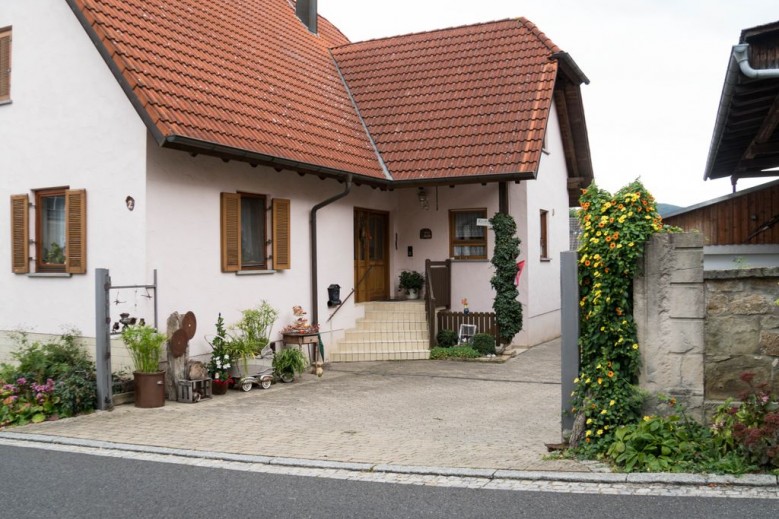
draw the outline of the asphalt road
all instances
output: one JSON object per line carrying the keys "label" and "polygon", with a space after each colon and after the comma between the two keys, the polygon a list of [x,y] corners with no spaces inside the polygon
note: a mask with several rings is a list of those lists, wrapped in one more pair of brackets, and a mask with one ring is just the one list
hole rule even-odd
{"label": "asphalt road", "polygon": [[679,497],[649,497],[485,490],[358,482],[325,478],[267,474],[117,458],[0,445],[0,518],[32,518],[266,518],[531,518],[535,519],[554,518],[666,518],[705,519],[742,517],[775,519],[779,511],[779,502],[771,499],[762,500]]}

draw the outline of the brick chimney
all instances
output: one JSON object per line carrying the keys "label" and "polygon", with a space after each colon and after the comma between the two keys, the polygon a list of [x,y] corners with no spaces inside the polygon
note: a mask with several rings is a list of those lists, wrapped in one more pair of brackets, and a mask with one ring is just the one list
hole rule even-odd
{"label": "brick chimney", "polygon": [[312,34],[317,34],[317,0],[297,0],[296,5],[296,15]]}

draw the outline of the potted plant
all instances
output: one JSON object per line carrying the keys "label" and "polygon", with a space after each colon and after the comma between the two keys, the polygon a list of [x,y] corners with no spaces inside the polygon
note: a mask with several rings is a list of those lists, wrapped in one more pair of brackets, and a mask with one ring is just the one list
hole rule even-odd
{"label": "potted plant", "polygon": [[234,377],[248,376],[251,369],[261,369],[266,367],[265,363],[258,361],[253,362],[256,356],[260,355],[269,342],[272,327],[278,316],[278,311],[267,302],[263,300],[259,306],[242,311],[242,318],[231,327],[236,332],[227,339],[226,351],[230,356],[232,368],[231,373]]}
{"label": "potted plant", "polygon": [[143,408],[162,407],[165,401],[164,370],[159,370],[159,361],[166,338],[163,334],[157,332],[154,328],[144,324],[127,326],[122,332],[122,339],[129,351],[135,368],[133,375],[135,384],[135,406]]}
{"label": "potted plant", "polygon": [[406,291],[407,298],[413,300],[418,299],[420,291],[424,285],[425,279],[423,275],[416,271],[404,271],[401,272],[400,277],[399,288]]}
{"label": "potted plant", "polygon": [[283,382],[290,382],[294,380],[295,373],[300,374],[307,367],[308,363],[302,352],[298,348],[293,347],[286,348],[276,352],[274,356],[272,366],[276,374],[280,377]]}
{"label": "potted plant", "polygon": [[224,326],[224,321],[220,313],[216,325],[216,335],[209,341],[212,348],[212,353],[211,358],[208,364],[208,370],[212,380],[212,393],[216,395],[225,394],[228,387],[232,380],[229,375],[229,371],[232,365],[232,356],[229,350],[230,346]]}

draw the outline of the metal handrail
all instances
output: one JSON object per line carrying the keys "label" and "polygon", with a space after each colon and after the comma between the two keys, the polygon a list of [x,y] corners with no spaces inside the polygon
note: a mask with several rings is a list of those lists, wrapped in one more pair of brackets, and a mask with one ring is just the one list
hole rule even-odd
{"label": "metal handrail", "polygon": [[357,287],[359,287],[372,269],[374,265],[370,265],[366,271],[358,281],[355,286],[347,296],[348,297],[344,298],[327,320],[325,324],[329,323],[336,314],[355,292]]}

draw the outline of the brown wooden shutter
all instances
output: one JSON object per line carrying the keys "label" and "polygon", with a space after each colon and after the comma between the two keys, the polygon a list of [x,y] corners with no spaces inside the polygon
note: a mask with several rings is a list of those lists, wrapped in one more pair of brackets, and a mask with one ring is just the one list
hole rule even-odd
{"label": "brown wooden shutter", "polygon": [[291,237],[290,200],[286,199],[273,199],[272,204],[272,215],[273,219],[272,226],[272,240],[273,268],[278,270],[291,269]]}
{"label": "brown wooden shutter", "polygon": [[10,99],[11,57],[11,37],[12,33],[10,28],[0,29],[0,102],[11,100]]}
{"label": "brown wooden shutter", "polygon": [[65,205],[66,225],[66,272],[73,274],[82,274],[86,273],[87,260],[86,233],[86,190],[66,190],[65,195],[66,201]]}
{"label": "brown wooden shutter", "polygon": [[241,224],[240,220],[241,198],[239,194],[233,193],[221,193],[221,266],[223,272],[236,272],[240,270],[241,260],[240,254],[241,244]]}
{"label": "brown wooden shutter", "polygon": [[24,274],[29,272],[29,200],[28,195],[11,195],[11,212],[12,272],[18,274]]}

